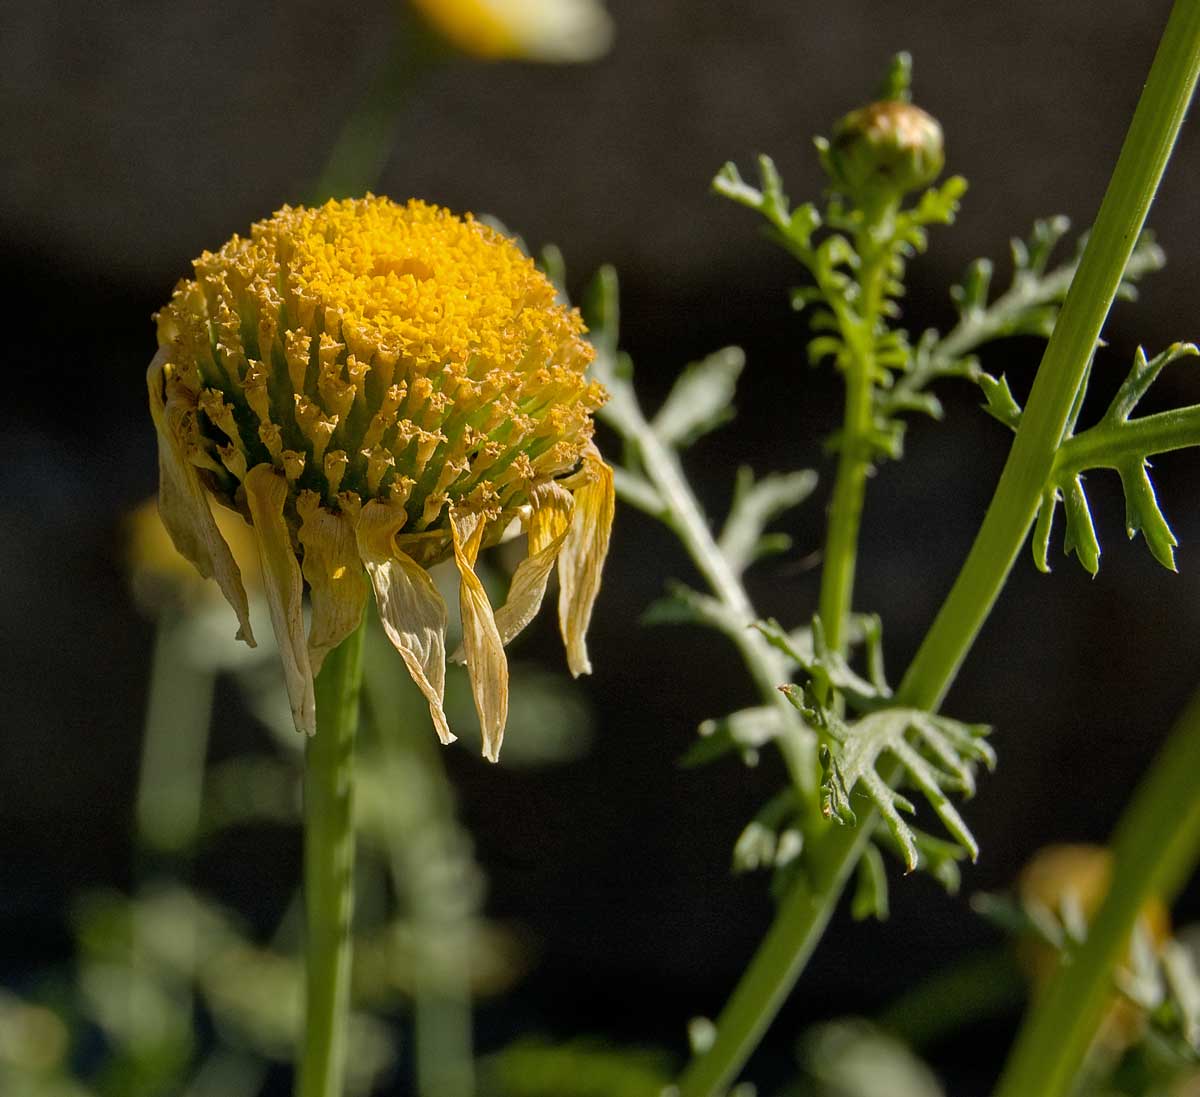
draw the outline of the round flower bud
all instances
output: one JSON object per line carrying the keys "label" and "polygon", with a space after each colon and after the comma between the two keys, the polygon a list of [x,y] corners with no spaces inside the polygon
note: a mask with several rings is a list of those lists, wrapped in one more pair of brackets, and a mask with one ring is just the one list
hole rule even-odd
{"label": "round flower bud", "polygon": [[836,124],[832,140],[821,144],[822,162],[835,188],[846,193],[862,206],[878,198],[897,197],[932,182],[942,170],[944,159],[943,133],[940,124],[923,110],[903,100],[882,100],[851,112]]}
{"label": "round flower bud", "polygon": [[[370,585],[386,632],[424,693],[443,741],[452,739],[443,711],[445,606],[424,569],[452,557],[461,572],[464,643],[489,758],[497,753],[507,707],[507,670],[502,647],[536,613],[555,563],[560,572],[560,619],[573,673],[589,670],[584,637],[612,519],[612,477],[591,443],[593,415],[606,393],[584,375],[592,356],[578,313],[557,303],[552,285],[511,241],[476,221],[415,200],[405,205],[370,196],[309,209],[287,207],[194,262],[195,278],[181,282],[157,319],[159,348],[147,376],[160,453],[160,512],[176,546],[205,576],[214,575],[242,620],[242,637],[251,642],[240,575],[208,507],[210,498],[239,512],[253,527],[297,726],[311,732],[315,726],[312,678],[325,656],[358,626]],[[521,528],[528,534],[529,556],[517,570],[508,602],[494,613],[473,570],[480,549]],[[307,584],[312,600],[312,626],[305,639],[300,598]]]}

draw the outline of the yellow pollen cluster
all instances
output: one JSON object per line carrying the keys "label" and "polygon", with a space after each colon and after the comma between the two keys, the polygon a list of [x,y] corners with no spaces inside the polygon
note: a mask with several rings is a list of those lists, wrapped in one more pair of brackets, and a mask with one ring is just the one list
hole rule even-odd
{"label": "yellow pollen cluster", "polygon": [[[297,727],[314,728],[312,678],[327,653],[358,626],[370,585],[386,632],[426,697],[441,738],[451,739],[443,710],[445,606],[424,569],[452,556],[460,573],[464,644],[489,758],[497,753],[507,708],[507,671],[502,647],[528,623],[542,601],[552,567],[559,569],[559,619],[573,673],[589,670],[584,639],[612,521],[612,476],[591,442],[593,414],[607,394],[584,375],[593,354],[578,313],[557,302],[553,286],[513,242],[477,221],[413,199],[404,205],[370,195],[312,209],[287,207],[199,259],[157,318],[159,350],[147,373],[150,405],[160,441],[160,514],[177,548],[206,576],[214,576],[241,619],[241,635],[252,643],[241,576],[209,508],[208,495],[235,509],[253,526]],[[494,612],[474,572],[478,551],[513,531],[526,533],[529,557],[516,569],[508,601]],[[306,588],[311,596],[312,624],[305,638],[300,601]]]}

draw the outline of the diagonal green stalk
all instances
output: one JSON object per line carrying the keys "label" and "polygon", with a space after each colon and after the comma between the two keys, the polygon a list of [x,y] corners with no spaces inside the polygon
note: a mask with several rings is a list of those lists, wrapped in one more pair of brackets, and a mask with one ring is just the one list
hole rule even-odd
{"label": "diagonal green stalk", "polygon": [[298,1097],[339,1097],[343,1094],[352,951],[351,936],[355,847],[353,823],[353,750],[359,717],[364,623],[328,655],[316,681],[317,731],[307,743],[304,788],[304,850],[306,926],[305,938],[306,988],[305,1023],[295,1092]]}
{"label": "diagonal green stalk", "polygon": [[1113,843],[1114,868],[1109,894],[1088,931],[1086,942],[1060,968],[1027,1017],[997,1089],[995,1097],[1068,1097],[1093,1038],[1112,1002],[1114,970],[1127,953],[1132,932],[1145,903],[1155,897],[1169,902],[1200,860],[1200,797],[1196,797],[1195,776],[1200,770],[1200,697],[1197,693],[1188,706],[1118,824]]}
{"label": "diagonal green stalk", "polygon": [[994,603],[1025,540],[1053,467],[1065,425],[1091,354],[1149,210],[1189,104],[1200,67],[1200,1],[1176,0],[1106,194],[1040,367],[1008,459],[982,525],[962,570],[908,671],[899,692],[905,703],[935,709],[941,702]]}
{"label": "diagonal green stalk", "polygon": [[[997,597],[1029,531],[1090,356],[1152,202],[1189,103],[1200,66],[1200,0],[1177,0],[1086,248],[1041,365],[1014,444],[979,534],[949,595],[903,681],[896,702],[933,710],[940,704]],[[679,1097],[716,1097],[735,1079],[803,970],[874,827],[874,816],[854,828],[833,828],[813,843],[813,881],[796,885],[784,901],[766,938],[719,1018],[716,1037],[707,1051],[694,1059],[679,1082]]]}

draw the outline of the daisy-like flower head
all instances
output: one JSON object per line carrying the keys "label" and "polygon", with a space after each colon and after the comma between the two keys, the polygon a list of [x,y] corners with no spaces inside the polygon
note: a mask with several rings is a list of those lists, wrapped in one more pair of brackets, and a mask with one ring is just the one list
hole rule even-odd
{"label": "daisy-like flower head", "polygon": [[[150,406],[159,441],[160,515],[177,548],[204,575],[214,577],[241,620],[240,637],[253,644],[241,576],[210,509],[210,497],[240,513],[253,527],[295,723],[305,733],[315,731],[314,676],[326,655],[358,626],[372,587],[383,627],[425,697],[441,741],[453,741],[443,709],[447,609],[426,569],[452,557],[459,571],[463,645],[488,759],[497,760],[507,713],[508,677],[504,647],[536,614],[556,563],[559,577],[559,618],[572,674],[590,671],[585,638],[615,509],[612,476],[592,442],[592,414],[606,398],[602,387],[584,376],[592,356],[578,313],[557,303],[552,285],[512,242],[479,222],[415,200],[405,205],[369,196],[308,209],[287,207],[194,262],[195,278],[182,281],[157,319],[159,349],[147,372]],[[516,569],[505,604],[494,611],[474,570],[479,550],[524,530],[529,553]],[[301,606],[305,582],[311,593],[311,625],[305,637]]]}
{"label": "daisy-like flower head", "polygon": [[609,47],[613,34],[612,21],[599,0],[413,0],[415,6],[444,37],[466,53],[488,60],[519,59],[552,62],[575,62],[592,60],[602,55]]}

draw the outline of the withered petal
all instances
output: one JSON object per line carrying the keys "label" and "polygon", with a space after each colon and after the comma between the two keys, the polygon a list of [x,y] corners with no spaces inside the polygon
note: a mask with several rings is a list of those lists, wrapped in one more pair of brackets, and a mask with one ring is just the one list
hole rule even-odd
{"label": "withered petal", "polygon": [[240,626],[237,636],[252,647],[256,646],[249,619],[247,598],[238,566],[212,515],[207,493],[187,455],[186,443],[179,431],[175,416],[169,413],[164,391],[164,367],[169,359],[169,350],[161,348],[146,370],[150,409],[158,441],[160,487],[159,514],[176,550],[194,565],[204,578],[214,578],[237,616]]}
{"label": "withered petal", "polygon": [[309,656],[314,675],[319,672],[326,656],[357,628],[361,621],[367,597],[367,588],[358,552],[353,521],[346,512],[334,513],[320,505],[320,498],[315,492],[304,491],[297,498],[297,510],[302,520],[297,537],[304,550],[302,571],[310,586],[312,611],[308,643]]}
{"label": "withered petal", "polygon": [[426,697],[439,739],[445,744],[454,742],[444,711],[446,605],[429,574],[409,556],[396,547],[395,535],[405,522],[404,507],[372,500],[363,507],[355,528],[359,555],[372,583],[381,621],[388,638],[401,656],[414,682]]}
{"label": "withered petal", "polygon": [[298,730],[312,736],[316,730],[316,710],[313,677],[304,631],[302,608],[303,581],[283,511],[288,494],[288,481],[267,462],[250,469],[243,482],[259,550],[266,598],[283,665],[285,681],[294,720]]}
{"label": "withered petal", "polygon": [[482,515],[461,512],[452,507],[450,517],[455,560],[460,574],[460,606],[463,634],[463,645],[476,707],[480,722],[484,756],[491,761],[498,761],[508,711],[508,666],[501,638],[490,602],[474,568],[486,523]]}
{"label": "withered petal", "polygon": [[605,464],[594,444],[589,444],[583,458],[584,470],[590,478],[575,490],[575,511],[567,536],[558,557],[558,570],[560,587],[558,608],[560,628],[566,649],[568,665],[573,677],[592,672],[586,645],[586,634],[600,586],[603,564],[608,550],[615,509],[615,494],[612,470]]}

